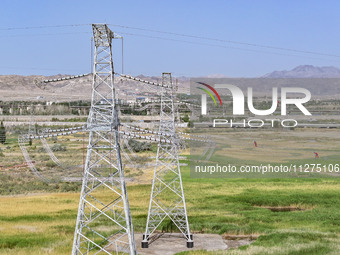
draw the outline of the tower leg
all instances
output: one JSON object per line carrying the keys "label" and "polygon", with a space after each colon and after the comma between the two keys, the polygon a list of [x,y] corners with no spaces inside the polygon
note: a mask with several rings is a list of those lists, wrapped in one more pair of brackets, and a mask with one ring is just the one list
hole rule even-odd
{"label": "tower leg", "polygon": [[144,248],[148,248],[149,235],[147,235],[143,234],[143,238],[141,243],[141,247]]}
{"label": "tower leg", "polygon": [[148,241],[144,241],[144,239],[141,243],[141,247],[144,248],[148,248]]}
{"label": "tower leg", "polygon": [[187,241],[187,248],[193,248],[194,246],[194,242],[192,241]]}

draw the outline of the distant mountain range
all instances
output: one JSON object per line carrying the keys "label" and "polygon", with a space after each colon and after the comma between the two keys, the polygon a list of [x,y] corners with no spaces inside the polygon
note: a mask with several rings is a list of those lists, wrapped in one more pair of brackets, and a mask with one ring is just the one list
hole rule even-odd
{"label": "distant mountain range", "polygon": [[273,78],[340,78],[340,69],[332,66],[316,67],[318,66],[308,65],[300,65],[291,70],[275,71],[265,75],[262,77]]}

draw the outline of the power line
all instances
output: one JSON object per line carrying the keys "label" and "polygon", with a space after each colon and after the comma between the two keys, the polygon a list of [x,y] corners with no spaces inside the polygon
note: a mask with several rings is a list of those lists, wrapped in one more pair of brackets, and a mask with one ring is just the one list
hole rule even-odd
{"label": "power line", "polygon": [[[262,48],[299,53],[309,54],[323,56],[340,58],[340,56],[338,55],[328,53],[324,53],[313,51],[301,50],[289,48],[273,46],[269,45],[253,43],[222,39],[196,35],[186,34],[166,31],[137,27],[128,26],[115,24],[108,24],[115,27],[119,27],[125,29],[130,29],[143,31],[170,35],[190,38],[204,40],[213,41],[232,44]],[[21,30],[39,29],[54,28],[78,27],[85,26],[89,26],[92,24],[69,24],[65,25],[52,25],[40,26],[22,27],[18,27],[0,28],[0,31]],[[155,36],[151,36],[143,35],[146,37],[157,39],[190,43],[217,47],[234,49],[248,51],[263,53],[270,53],[264,51],[258,51],[251,49],[240,48],[234,47],[229,47],[221,45],[208,44],[204,43],[186,41],[167,38],[163,38]],[[291,55],[275,53],[271,53],[272,54],[290,56],[298,56],[296,55]],[[36,36],[53,35],[54,34],[42,34],[38,35],[31,35]],[[130,34],[131,35],[144,36],[131,33]],[[0,37],[6,37],[5,35]]]}
{"label": "power line", "polygon": [[[142,34],[130,33],[126,32],[116,31],[118,33],[128,35],[143,37],[153,39],[157,39],[170,41],[187,43],[192,44],[207,46],[223,48],[245,51],[260,53],[271,54],[283,56],[300,57],[302,57],[299,55],[285,54],[281,53],[271,52],[258,50],[242,48],[230,46],[228,46],[213,44],[197,42],[190,41],[163,37],[153,36]],[[67,33],[54,33],[38,34],[34,34],[14,35],[0,36],[0,38],[17,37],[30,37],[49,36],[70,35],[87,34],[91,34],[91,32],[71,32]],[[305,58],[323,60],[329,60],[327,59],[312,57],[308,57],[304,56]],[[122,49],[123,47],[123,41],[122,43]],[[122,58],[123,60],[123,56],[122,54]]]}
{"label": "power line", "polygon": [[129,35],[154,39],[157,39],[171,41],[186,43],[207,46],[216,47],[228,49],[232,49],[251,52],[260,53],[270,54],[282,56],[297,57],[301,58],[302,57],[310,59],[325,60],[329,61],[329,59],[315,57],[298,55],[281,53],[265,51],[261,50],[249,49],[222,45],[207,43],[197,42],[184,40],[169,38],[154,36],[147,35],[143,34],[129,33],[128,32],[116,31],[117,33],[125,35]]}
{"label": "power line", "polygon": [[[307,51],[288,48],[244,42],[235,41],[209,37],[179,33],[150,29],[146,28],[126,26],[114,24],[108,24],[115,27],[119,27],[125,29],[130,29],[142,31],[182,37],[194,39],[200,39],[200,41],[192,41],[158,36],[145,34],[140,34],[125,32],[115,32],[122,34],[162,40],[200,45],[214,47],[237,50],[251,52],[269,54],[283,56],[311,59],[331,61],[336,61],[339,59],[333,59],[316,57],[303,55],[291,54],[292,53],[299,53],[319,56],[340,58],[340,56],[334,54],[330,54],[311,51]],[[53,28],[57,28],[80,27],[89,26],[92,24],[70,24],[66,25],[54,25],[40,26],[22,27],[18,27],[0,28],[0,31],[23,30],[42,29]],[[91,32],[78,32],[70,33],[51,33],[43,34],[9,35],[4,35],[0,36],[0,38],[7,37],[19,37],[26,36],[24,37],[44,36],[65,35],[86,34]],[[244,48],[226,45],[226,43],[260,48],[261,49],[248,48]],[[202,40],[205,40],[223,43],[225,44],[215,44],[207,42],[202,42]],[[23,68],[32,70],[39,69],[43,70],[43,68]],[[276,50],[276,52],[262,50],[260,49]],[[0,68],[11,69],[13,67],[0,67]],[[123,64],[123,54],[122,56],[122,66]],[[278,50],[283,51],[278,53]],[[123,44],[122,49],[123,51]]]}
{"label": "power line", "polygon": [[83,71],[85,70],[77,69],[72,69],[74,71],[69,70],[71,69],[67,69],[60,68],[62,69],[58,68],[60,69],[55,68],[33,67],[28,67],[20,66],[22,67],[6,66],[0,66],[0,69],[14,69],[31,70],[36,70],[53,71],[64,71],[71,72],[71,73],[75,71]]}
{"label": "power line", "polygon": [[70,24],[66,25],[50,25],[40,26],[22,27],[14,27],[4,28],[0,28],[1,32],[2,31],[8,30],[6,31],[13,30],[21,30],[38,29],[53,28],[57,28],[74,27],[85,26],[89,26],[92,24]]}
{"label": "power line", "polygon": [[202,36],[185,34],[158,30],[135,27],[113,24],[109,24],[109,25],[126,29],[131,29],[150,32],[165,34],[178,36],[192,38],[196,39],[200,39],[212,41],[216,41],[220,42],[227,43],[242,45],[256,47],[272,49],[284,51],[287,51],[301,53],[317,55],[340,58],[340,56],[335,54],[323,53],[312,51],[301,50],[289,48],[273,46],[269,45],[265,45],[238,41],[221,39]]}
{"label": "power line", "polygon": [[51,33],[35,34],[29,34],[13,35],[8,35],[0,36],[0,38],[17,37],[27,37],[44,36],[53,36],[66,35],[70,35],[87,34],[92,34],[89,32],[70,32],[68,33]]}

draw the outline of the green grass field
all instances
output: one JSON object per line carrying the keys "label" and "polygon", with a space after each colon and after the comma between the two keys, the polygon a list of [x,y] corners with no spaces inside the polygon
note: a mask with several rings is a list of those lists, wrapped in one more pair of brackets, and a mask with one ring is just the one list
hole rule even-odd
{"label": "green grass field", "polygon": [[[258,239],[250,245],[225,251],[215,252],[198,251],[184,252],[179,254],[223,254],[256,255],[276,254],[293,255],[308,255],[339,254],[340,246],[340,180],[333,178],[327,178],[305,179],[301,178],[269,179],[196,179],[190,178],[190,171],[188,166],[182,168],[183,181],[191,230],[195,233],[212,233],[236,235],[249,234],[259,235]],[[16,193],[23,193],[24,188],[0,197],[0,254],[51,254],[55,255],[71,253],[74,230],[79,198],[79,185],[61,184],[45,185],[34,179],[16,179],[12,176],[10,181],[2,178],[9,172],[3,172],[0,184],[2,190],[13,188],[16,180],[18,186],[31,187],[29,191],[37,194],[17,195],[10,195]],[[128,187],[128,193],[135,232],[143,232],[146,221],[151,185],[131,183]],[[13,142],[8,150],[2,145],[4,153],[3,162],[9,165],[10,149],[14,154],[19,155],[18,149]],[[273,211],[276,207],[297,208],[297,211]],[[138,178],[144,178],[146,183],[151,183],[149,171]],[[22,158],[17,157],[12,164],[22,163]],[[170,229],[166,222],[162,226],[164,230]],[[69,146],[72,150],[76,150],[77,146]],[[231,143],[231,147],[241,145]],[[25,171],[20,174],[30,175]],[[65,140],[64,144],[73,142]],[[75,188],[67,192],[69,187]]]}
{"label": "green grass field", "polygon": [[[286,180],[260,179],[238,180],[205,179],[195,180],[189,178],[189,171],[186,167],[183,172],[183,179],[191,228],[194,233],[245,234],[259,234],[260,238],[248,247],[243,247],[237,251],[226,251],[220,254],[337,254],[340,247],[339,231],[340,219],[340,196],[339,181],[335,180],[314,179]],[[23,196],[4,196],[0,198],[1,207],[0,212],[0,254],[70,254],[79,197],[79,193],[60,193],[58,194],[43,194]],[[135,232],[142,232],[146,221],[148,200],[150,192],[150,185],[130,185],[128,191]],[[304,211],[274,212],[265,208],[267,206],[289,206],[304,209]],[[216,254],[214,253],[190,252],[190,254]]]}

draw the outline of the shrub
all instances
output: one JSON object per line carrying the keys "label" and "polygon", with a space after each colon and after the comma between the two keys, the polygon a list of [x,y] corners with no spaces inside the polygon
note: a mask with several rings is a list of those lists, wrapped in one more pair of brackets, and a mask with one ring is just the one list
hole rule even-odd
{"label": "shrub", "polygon": [[56,164],[52,161],[48,161],[46,164],[47,167],[52,168],[56,167]]}
{"label": "shrub", "polygon": [[133,139],[130,139],[128,142],[129,146],[136,152],[145,151],[150,151],[151,149],[151,144],[147,142],[140,142]]}
{"label": "shrub", "polygon": [[45,151],[45,149],[43,147],[39,147],[37,151],[40,153],[46,152]]}
{"label": "shrub", "polygon": [[54,144],[51,148],[52,151],[55,152],[62,151],[66,151],[66,146],[64,146],[60,144]]}
{"label": "shrub", "polygon": [[0,143],[5,144],[6,140],[6,130],[4,126],[2,121],[1,120],[0,129]]}

